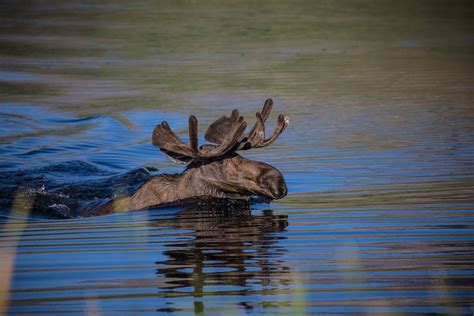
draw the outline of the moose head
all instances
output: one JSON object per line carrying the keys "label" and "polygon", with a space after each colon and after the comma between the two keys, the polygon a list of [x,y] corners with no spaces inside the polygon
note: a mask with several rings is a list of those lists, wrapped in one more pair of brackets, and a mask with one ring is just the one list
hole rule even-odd
{"label": "moose head", "polygon": [[181,174],[169,175],[164,174],[153,177],[144,184],[129,197],[121,197],[110,202],[103,208],[101,213],[120,212],[133,209],[137,210],[154,206],[201,198],[217,198],[247,200],[252,196],[257,196],[266,200],[272,200],[284,197],[287,193],[287,187],[284,178],[280,171],[266,163],[250,160],[239,155],[235,151],[265,147],[272,144],[288,125],[289,119],[279,114],[275,129],[270,137],[265,138],[265,124],[270,114],[273,104],[272,99],[266,99],[262,111],[256,113],[256,123],[249,132],[245,133],[247,124],[237,109],[233,110],[230,117],[222,116],[209,126],[204,136],[212,144],[198,145],[198,120],[193,114],[189,118],[189,144],[184,143],[171,129],[168,123],[164,121],[156,126],[152,134],[152,143],[158,147],[174,161],[189,164]]}

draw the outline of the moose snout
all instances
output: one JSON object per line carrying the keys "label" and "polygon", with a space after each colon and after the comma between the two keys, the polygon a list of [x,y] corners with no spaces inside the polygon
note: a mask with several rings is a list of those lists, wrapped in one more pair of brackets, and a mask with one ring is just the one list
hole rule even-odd
{"label": "moose snout", "polygon": [[287,194],[287,187],[283,175],[279,171],[275,169],[271,169],[262,174],[259,180],[260,186],[263,190],[265,192],[264,195],[272,199],[279,199],[285,197]]}
{"label": "moose snout", "polygon": [[283,180],[280,184],[276,185],[272,185],[270,188],[271,197],[274,199],[279,199],[285,197],[287,194],[287,187],[285,182]]}

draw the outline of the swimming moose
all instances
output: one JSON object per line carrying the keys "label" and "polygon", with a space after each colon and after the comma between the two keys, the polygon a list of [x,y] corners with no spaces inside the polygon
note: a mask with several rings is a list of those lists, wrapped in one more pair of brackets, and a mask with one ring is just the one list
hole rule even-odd
{"label": "swimming moose", "polygon": [[209,198],[248,200],[252,196],[257,196],[267,200],[279,199],[287,195],[287,187],[282,174],[275,168],[265,163],[249,160],[239,155],[235,151],[270,146],[286,128],[289,121],[287,117],[279,115],[274,132],[269,138],[265,138],[265,123],[270,114],[273,104],[272,99],[267,99],[261,112],[256,112],[256,123],[248,133],[244,134],[247,124],[237,110],[233,110],[230,117],[224,116],[218,119],[209,126],[205,134],[205,139],[214,144],[208,144],[198,147],[198,124],[197,119],[193,114],[189,118],[189,144],[184,143],[171,129],[166,121],[156,126],[152,134],[152,143],[174,160],[178,162],[188,163],[187,168],[181,173],[172,175],[164,174],[154,176],[129,196],[122,196],[102,205],[99,210],[84,210],[82,216],[98,215],[144,209],[154,206],[171,204],[192,199]]}

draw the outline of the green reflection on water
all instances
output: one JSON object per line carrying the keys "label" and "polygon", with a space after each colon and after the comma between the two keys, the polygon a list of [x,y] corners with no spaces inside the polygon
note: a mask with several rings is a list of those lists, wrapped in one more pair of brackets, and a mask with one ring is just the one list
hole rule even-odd
{"label": "green reflection on water", "polygon": [[[3,5],[0,32],[0,52],[2,69],[52,75],[59,78],[43,89],[36,87],[28,93],[22,93],[28,88],[2,89],[0,96],[3,101],[25,101],[42,103],[88,114],[134,108],[181,106],[191,105],[197,110],[213,100],[245,102],[270,96],[289,101],[291,108],[314,106],[317,102],[333,104],[376,103],[395,103],[411,100],[420,105],[431,103],[444,104],[453,100],[463,104],[472,101],[473,69],[472,53],[474,49],[472,16],[473,6],[469,1],[396,1],[368,1],[226,2],[207,1],[151,2],[147,1],[109,4],[97,1],[44,3],[34,2],[27,5]],[[63,97],[51,97],[51,91],[63,91]],[[95,87],[94,93],[89,91],[90,84]],[[112,88],[109,81],[115,81]]]}

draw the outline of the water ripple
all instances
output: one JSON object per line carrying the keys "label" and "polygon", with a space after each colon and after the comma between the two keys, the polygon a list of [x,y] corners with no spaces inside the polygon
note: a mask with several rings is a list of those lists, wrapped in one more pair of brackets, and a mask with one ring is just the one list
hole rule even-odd
{"label": "water ripple", "polygon": [[[364,4],[351,2],[282,1],[223,4],[216,2],[137,2],[124,4],[85,3],[74,1],[0,2],[0,228],[0,315],[124,315],[178,313],[183,315],[210,314],[362,314],[366,315],[423,314],[472,315],[474,310],[474,147],[472,6],[459,2],[378,1]],[[31,192],[56,193],[63,199],[75,193],[85,200],[114,195],[118,189],[130,190],[156,172],[180,172],[183,167],[172,164],[149,140],[154,126],[164,120],[187,142],[189,114],[199,117],[200,135],[214,119],[237,107],[252,126],[256,112],[268,96],[274,98],[275,106],[266,126],[271,131],[280,112],[290,117],[290,126],[270,148],[241,152],[244,157],[269,163],[283,171],[289,190],[288,196],[271,204],[254,204],[251,210],[165,208],[88,218],[53,220],[41,214],[30,214]]]}

